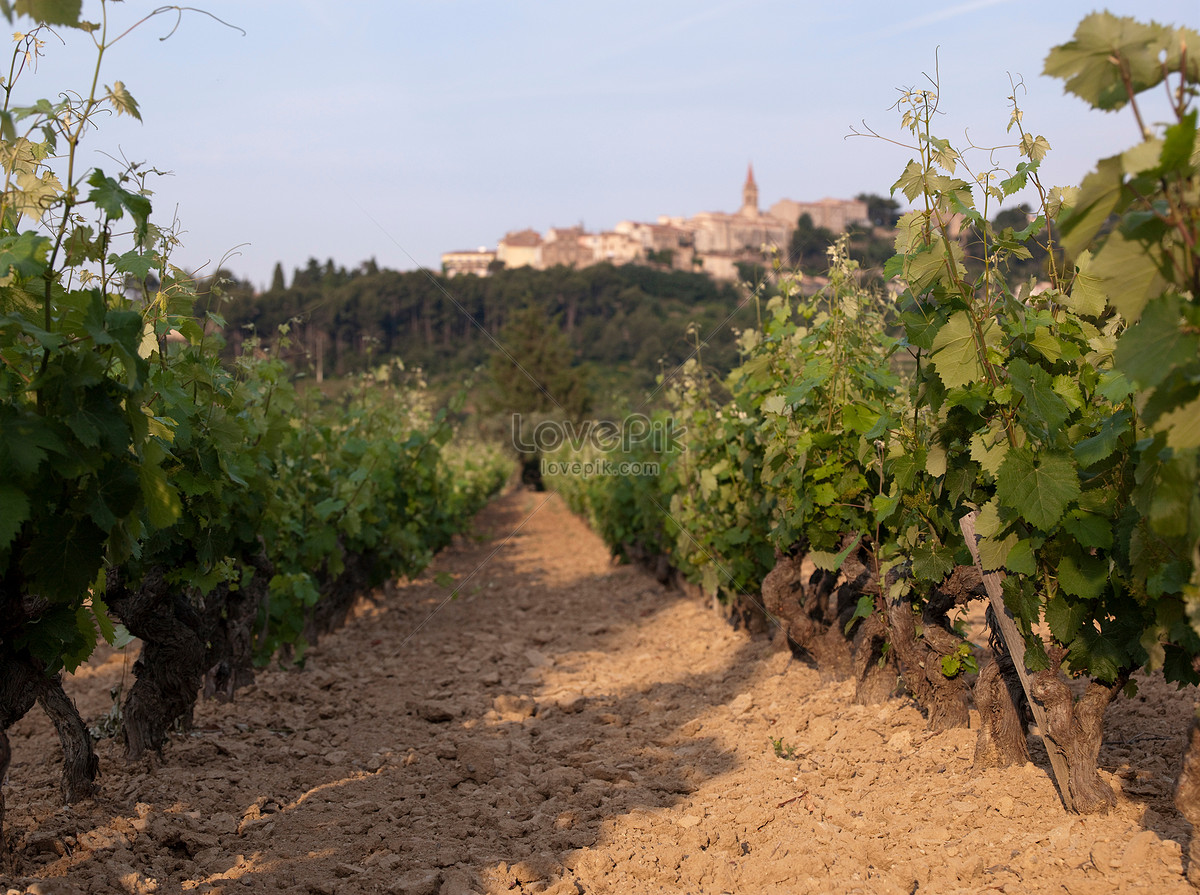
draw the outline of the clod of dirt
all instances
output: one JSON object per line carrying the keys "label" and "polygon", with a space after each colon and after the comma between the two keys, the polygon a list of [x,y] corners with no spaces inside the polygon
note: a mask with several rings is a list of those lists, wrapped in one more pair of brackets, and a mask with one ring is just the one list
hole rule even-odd
{"label": "clod of dirt", "polygon": [[454,714],[444,706],[436,703],[422,701],[410,703],[410,711],[426,721],[433,723],[444,723],[453,720]]}

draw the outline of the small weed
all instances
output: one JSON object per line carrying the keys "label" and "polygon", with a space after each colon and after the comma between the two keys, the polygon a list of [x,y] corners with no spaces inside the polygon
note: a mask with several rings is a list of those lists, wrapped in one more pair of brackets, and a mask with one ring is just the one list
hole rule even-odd
{"label": "small weed", "polygon": [[787,760],[793,760],[796,756],[794,747],[785,744],[782,738],[768,738],[771,744],[776,757]]}

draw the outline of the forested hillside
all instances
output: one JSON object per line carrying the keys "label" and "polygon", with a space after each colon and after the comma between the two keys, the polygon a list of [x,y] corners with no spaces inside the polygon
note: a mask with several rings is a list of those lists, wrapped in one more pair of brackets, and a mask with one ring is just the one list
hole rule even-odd
{"label": "forested hillside", "polygon": [[271,345],[281,325],[290,325],[292,363],[322,379],[361,370],[381,360],[398,357],[411,367],[421,365],[435,377],[453,378],[486,362],[493,349],[492,341],[518,309],[533,306],[569,337],[576,363],[600,369],[630,394],[651,385],[660,367],[680,364],[696,347],[688,327],[706,340],[705,362],[726,371],[736,359],[732,328],[754,323],[754,306],[734,286],[717,284],[703,275],[662,271],[647,267],[599,265],[580,270],[561,267],[540,271],[523,268],[500,271],[488,278],[462,277],[451,279],[423,271],[401,272],[378,268],[372,260],[350,270],[313,259],[286,284],[278,268],[271,289],[258,295],[244,283],[225,284],[230,301],[222,311],[229,324],[230,350],[237,354],[251,329]]}

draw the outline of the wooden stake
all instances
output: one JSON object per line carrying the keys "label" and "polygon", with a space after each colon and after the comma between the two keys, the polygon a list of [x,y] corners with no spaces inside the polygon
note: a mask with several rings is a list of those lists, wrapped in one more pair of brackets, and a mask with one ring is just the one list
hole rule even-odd
{"label": "wooden stake", "polygon": [[1029,673],[1024,664],[1025,641],[1004,603],[1000,577],[996,571],[984,572],[978,550],[975,526],[977,511],[972,511],[960,519],[960,527],[976,567],[982,576],[1000,635],[1009,652],[1037,724],[1050,761],[1054,777],[1064,805],[1068,811],[1076,812],[1069,786],[1069,773],[1066,758],[1059,746],[1047,735],[1048,721],[1045,710],[1032,696]]}

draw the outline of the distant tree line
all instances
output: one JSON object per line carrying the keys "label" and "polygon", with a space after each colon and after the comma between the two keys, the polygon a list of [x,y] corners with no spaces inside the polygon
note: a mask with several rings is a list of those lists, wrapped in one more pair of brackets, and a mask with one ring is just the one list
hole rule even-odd
{"label": "distant tree line", "polygon": [[227,300],[220,309],[228,324],[228,352],[240,353],[248,336],[255,335],[268,347],[280,346],[280,326],[287,327],[287,357],[297,369],[320,379],[347,375],[394,357],[425,369],[432,379],[453,379],[488,362],[510,320],[525,309],[567,338],[574,365],[589,367],[596,387],[631,394],[652,386],[659,371],[681,363],[696,347],[687,330],[692,323],[707,340],[702,349],[702,361],[719,370],[729,370],[737,359],[732,326],[744,327],[754,322],[754,307],[734,285],[717,283],[702,274],[603,264],[576,270],[569,268],[500,270],[488,277],[462,276],[451,278],[425,271],[396,272],[368,261],[351,270],[311,258],[304,268],[295,270],[288,285],[278,264],[269,290],[256,294],[249,284],[233,279],[222,287]]}

